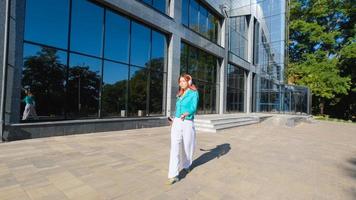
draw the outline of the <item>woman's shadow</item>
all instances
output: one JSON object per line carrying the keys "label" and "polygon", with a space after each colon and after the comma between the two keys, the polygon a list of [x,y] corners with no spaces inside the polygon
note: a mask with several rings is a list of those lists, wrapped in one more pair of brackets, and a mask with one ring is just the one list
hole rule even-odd
{"label": "woman's shadow", "polygon": [[[201,151],[205,151],[207,152],[203,154],[193,161],[193,162],[190,168],[190,171],[192,171],[197,167],[206,163],[207,162],[216,158],[218,158],[228,153],[230,150],[231,149],[230,144],[226,143],[223,144],[219,145],[218,145],[215,147],[216,148],[204,150],[206,149],[200,149]],[[186,177],[187,173],[185,170],[181,170],[180,174],[179,172],[179,177],[180,179],[184,179]]]}

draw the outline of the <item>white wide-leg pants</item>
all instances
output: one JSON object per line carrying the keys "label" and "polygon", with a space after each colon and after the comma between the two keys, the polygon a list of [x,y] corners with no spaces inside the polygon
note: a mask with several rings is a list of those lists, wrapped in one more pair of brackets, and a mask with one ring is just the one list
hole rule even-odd
{"label": "white wide-leg pants", "polygon": [[26,104],[24,111],[22,120],[27,120],[30,116],[35,118],[36,120],[37,118],[37,116],[36,111],[34,105],[30,104]]}
{"label": "white wide-leg pants", "polygon": [[[179,167],[182,167],[186,169],[190,167],[193,161],[193,157],[195,146],[195,139],[196,135],[195,131],[194,122],[191,120],[182,120],[179,118],[174,118],[173,123],[171,129],[171,145],[170,156],[169,167],[168,178],[173,178],[179,174]],[[182,150],[181,148],[182,155],[180,155],[180,147],[183,146]]]}

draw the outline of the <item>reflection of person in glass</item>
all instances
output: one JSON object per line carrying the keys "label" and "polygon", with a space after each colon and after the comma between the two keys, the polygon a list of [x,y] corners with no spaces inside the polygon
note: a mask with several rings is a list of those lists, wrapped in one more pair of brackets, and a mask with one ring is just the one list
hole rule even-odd
{"label": "reflection of person in glass", "polygon": [[35,103],[33,95],[31,92],[32,91],[27,90],[26,92],[26,96],[22,101],[26,103],[25,107],[22,120],[26,120],[29,119],[30,116],[36,119],[37,119],[37,116],[35,108]]}
{"label": "reflection of person in glass", "polygon": [[[192,84],[192,78],[189,74],[184,74],[180,76],[178,81],[179,85],[179,90],[177,96],[175,117],[172,121],[171,134],[171,145],[169,167],[168,179],[168,184],[172,184],[179,181],[179,167],[182,166],[185,173],[189,173],[192,162],[195,145],[195,139],[194,116],[196,112],[199,98],[198,92],[196,86]],[[183,144],[182,155],[180,157],[180,150],[181,144]]]}

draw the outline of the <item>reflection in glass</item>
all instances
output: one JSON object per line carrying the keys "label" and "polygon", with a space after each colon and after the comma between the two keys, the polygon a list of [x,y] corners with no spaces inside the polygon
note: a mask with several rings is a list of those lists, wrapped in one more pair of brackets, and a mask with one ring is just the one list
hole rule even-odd
{"label": "reflection in glass", "polygon": [[189,15],[189,27],[195,31],[199,32],[199,20],[198,22],[199,16],[199,4],[195,1],[197,0],[190,0]]}
{"label": "reflection in glass", "polygon": [[143,68],[135,67],[131,66],[130,69],[130,81],[129,102],[129,116],[146,116],[147,112],[146,106],[147,98],[147,69]]}
{"label": "reflection in glass", "polygon": [[101,57],[102,52],[103,22],[104,13],[104,9],[88,1],[82,0],[73,0],[72,10],[71,39],[71,50],[95,56]]}
{"label": "reflection in glass", "polygon": [[153,0],[153,7],[157,9],[163,13],[166,13],[166,0]]}
{"label": "reflection in glass", "polygon": [[110,117],[115,116],[124,117],[127,115],[126,106],[128,75],[128,69],[129,69],[128,65],[115,63],[107,61],[104,62],[103,78],[102,93],[101,97],[102,105],[102,111],[101,113],[103,117]]}
{"label": "reflection in glass", "polygon": [[[22,82],[23,89],[31,89],[35,99],[39,120],[48,120],[132,116],[163,115],[163,81],[165,77],[165,67],[167,52],[167,40],[166,35],[134,21],[111,10],[100,6],[87,0],[66,0],[49,2],[42,0],[26,0],[25,38],[23,58],[24,62]],[[166,0],[149,0],[150,5],[162,11],[167,8]],[[39,43],[53,48],[43,48],[28,43]],[[131,61],[131,72],[128,67]],[[70,3],[72,12],[70,18]],[[21,97],[24,98],[24,90]]]}
{"label": "reflection in glass", "polygon": [[230,18],[230,35],[231,39],[230,42],[229,49],[233,54],[238,56],[243,59],[247,60],[247,44],[248,46],[247,33],[248,29],[247,24],[247,18],[244,16],[239,16],[241,17],[236,17]]}
{"label": "reflection in glass", "polygon": [[197,59],[199,59],[198,54],[199,53],[197,48],[189,48],[189,52],[188,65],[188,72],[191,76],[196,77],[199,65],[197,64],[199,64],[199,60]]}
{"label": "reflection in glass", "polygon": [[198,53],[198,64],[196,68],[196,73],[194,75],[195,79],[204,80],[206,80],[206,76],[205,75],[207,71],[206,72],[207,58],[207,53],[206,53],[203,51],[198,51],[199,55]]}
{"label": "reflection in glass", "polygon": [[189,11],[188,13],[189,7],[189,0],[182,0],[182,23],[187,26],[189,25]]}
{"label": "reflection in glass", "polygon": [[166,1],[168,0],[139,0],[153,7],[159,11],[163,13],[166,13]]}
{"label": "reflection in glass", "polygon": [[199,15],[199,31],[203,36],[208,37],[208,29],[207,31],[208,27],[207,25],[208,23],[208,13],[207,9],[202,6],[200,6]]}
{"label": "reflection in glass", "polygon": [[129,53],[130,31],[130,20],[120,15],[114,13],[110,11],[106,11],[105,43],[105,50],[104,52],[105,58],[126,63],[129,63]]}
{"label": "reflection in glass", "polygon": [[68,97],[70,100],[68,103],[68,116],[71,118],[97,118],[98,116],[99,92],[101,76],[101,60],[89,57],[76,54],[70,54],[70,67],[68,73]]}
{"label": "reflection in glass", "polygon": [[135,65],[143,67],[147,67],[148,62],[150,59],[150,46],[151,34],[151,30],[145,26],[135,22],[132,22],[132,26],[131,45],[131,59],[130,64]]}
{"label": "reflection in glass", "polygon": [[152,31],[152,54],[150,63],[150,67],[152,70],[163,71],[165,62],[166,52],[167,47],[166,46],[166,39],[165,35],[155,31]]}
{"label": "reflection in glass", "polygon": [[150,93],[149,106],[150,116],[157,115],[162,115],[163,113],[162,107],[163,103],[163,87],[164,83],[163,82],[164,80],[163,73],[159,72],[151,71],[150,74]]}
{"label": "reflection in glass", "polygon": [[[22,84],[23,90],[21,94],[21,99],[25,99],[25,90],[29,90],[33,94],[35,102],[35,108],[39,120],[63,119],[64,117],[65,88],[66,72],[66,65],[67,55],[65,52],[24,43],[24,64],[22,72]],[[21,104],[21,114],[23,113],[25,104]]]}
{"label": "reflection in glass", "polygon": [[245,72],[246,71],[241,68],[232,65],[228,65],[227,87],[227,98],[226,103],[228,112],[243,112],[244,110],[244,104],[245,84]]}
{"label": "reflection in glass", "polygon": [[186,73],[187,73],[188,64],[189,50],[189,46],[184,44],[185,43],[181,43],[181,54],[180,59],[181,59],[180,61],[181,65],[180,72],[181,74]]}
{"label": "reflection in glass", "polygon": [[25,40],[39,43],[60,48],[66,49],[68,44],[68,36],[69,0],[54,1],[50,3],[46,0],[26,0],[25,36]]}
{"label": "reflection in glass", "polygon": [[182,73],[186,72],[193,76],[193,82],[198,88],[199,93],[200,97],[199,99],[198,114],[204,114],[216,113],[216,77],[217,58],[207,53],[185,43],[181,43],[181,67],[180,72]]}

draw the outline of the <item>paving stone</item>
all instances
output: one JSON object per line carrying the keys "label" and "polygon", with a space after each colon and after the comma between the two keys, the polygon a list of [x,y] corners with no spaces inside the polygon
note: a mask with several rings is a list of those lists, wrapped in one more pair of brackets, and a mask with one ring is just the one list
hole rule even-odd
{"label": "paving stone", "polygon": [[[316,199],[349,200],[356,198],[356,126],[352,124],[325,122],[302,123],[293,128],[283,127],[274,125],[266,121],[260,124],[224,130],[216,134],[197,132],[197,145],[194,157],[198,164],[192,171],[176,184],[170,186],[166,184],[167,178],[170,140],[168,127],[98,133],[34,139],[0,144],[0,199],[22,200],[31,199],[65,199],[171,199],[261,199],[266,200],[271,199]],[[229,147],[221,151],[215,148],[220,145]]]}

